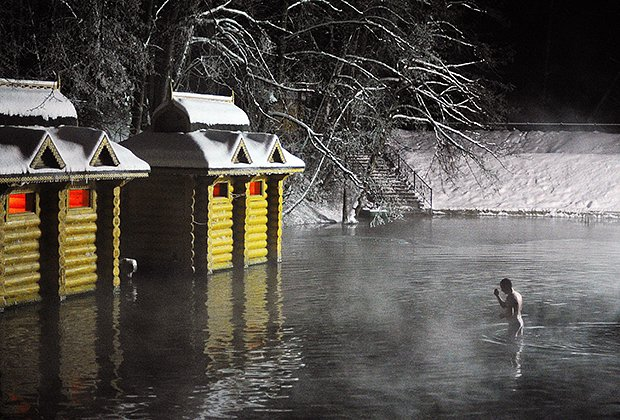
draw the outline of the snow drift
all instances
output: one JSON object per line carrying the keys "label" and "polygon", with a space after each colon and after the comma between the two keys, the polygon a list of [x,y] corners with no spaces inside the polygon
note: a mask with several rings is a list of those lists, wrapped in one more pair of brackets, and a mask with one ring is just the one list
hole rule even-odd
{"label": "snow drift", "polygon": [[504,213],[562,215],[595,215],[620,216],[620,135],[595,132],[525,132],[505,130],[473,133],[497,153],[497,157],[485,156],[484,163],[488,171],[463,163],[461,170],[453,177],[449,177],[432,164],[434,142],[432,133],[399,131],[394,139],[395,146],[400,147],[405,158],[429,183],[433,189],[433,208],[437,211],[449,211],[499,214]]}

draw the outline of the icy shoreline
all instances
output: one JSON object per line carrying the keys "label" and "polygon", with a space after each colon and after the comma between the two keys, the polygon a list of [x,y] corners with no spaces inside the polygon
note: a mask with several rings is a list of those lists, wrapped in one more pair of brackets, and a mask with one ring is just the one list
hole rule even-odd
{"label": "icy shoreline", "polygon": [[541,210],[531,209],[450,209],[437,210],[433,209],[433,216],[461,216],[484,217],[537,217],[560,218],[565,218],[582,220],[586,222],[601,221],[620,221],[620,212],[600,212],[596,211],[578,212],[565,211],[554,209]]}

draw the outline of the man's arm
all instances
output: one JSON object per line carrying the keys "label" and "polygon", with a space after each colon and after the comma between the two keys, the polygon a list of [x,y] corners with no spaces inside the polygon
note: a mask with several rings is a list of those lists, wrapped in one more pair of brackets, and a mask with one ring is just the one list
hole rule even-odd
{"label": "man's arm", "polygon": [[495,295],[501,307],[504,308],[506,307],[506,302],[503,300],[501,298],[499,294],[499,290],[497,289],[494,290],[494,295]]}

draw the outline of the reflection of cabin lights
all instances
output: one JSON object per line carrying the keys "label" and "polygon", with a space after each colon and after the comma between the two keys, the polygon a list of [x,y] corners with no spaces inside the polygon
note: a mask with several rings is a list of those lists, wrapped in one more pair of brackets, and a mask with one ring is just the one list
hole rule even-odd
{"label": "reflection of cabin lights", "polygon": [[34,193],[16,193],[9,195],[8,213],[11,214],[30,212],[34,211]]}
{"label": "reflection of cabin lights", "polygon": [[213,189],[213,197],[227,197],[228,195],[228,183],[224,182],[222,183],[218,183],[214,184]]}
{"label": "reflection of cabin lights", "polygon": [[261,195],[262,193],[262,181],[252,181],[254,182],[250,182],[249,189],[249,194],[252,195]]}
{"label": "reflection of cabin lights", "polygon": [[73,189],[69,191],[69,208],[73,208],[90,207],[90,191],[85,189]]}

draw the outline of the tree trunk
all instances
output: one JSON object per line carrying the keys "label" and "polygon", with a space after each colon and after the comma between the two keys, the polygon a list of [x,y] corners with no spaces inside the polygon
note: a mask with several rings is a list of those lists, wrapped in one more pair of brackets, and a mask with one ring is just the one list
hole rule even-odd
{"label": "tree trunk", "polygon": [[360,191],[359,193],[359,188],[354,185],[351,181],[345,180],[343,184],[343,196],[342,219],[342,223],[350,225],[359,223],[356,216],[356,205],[359,199]]}

